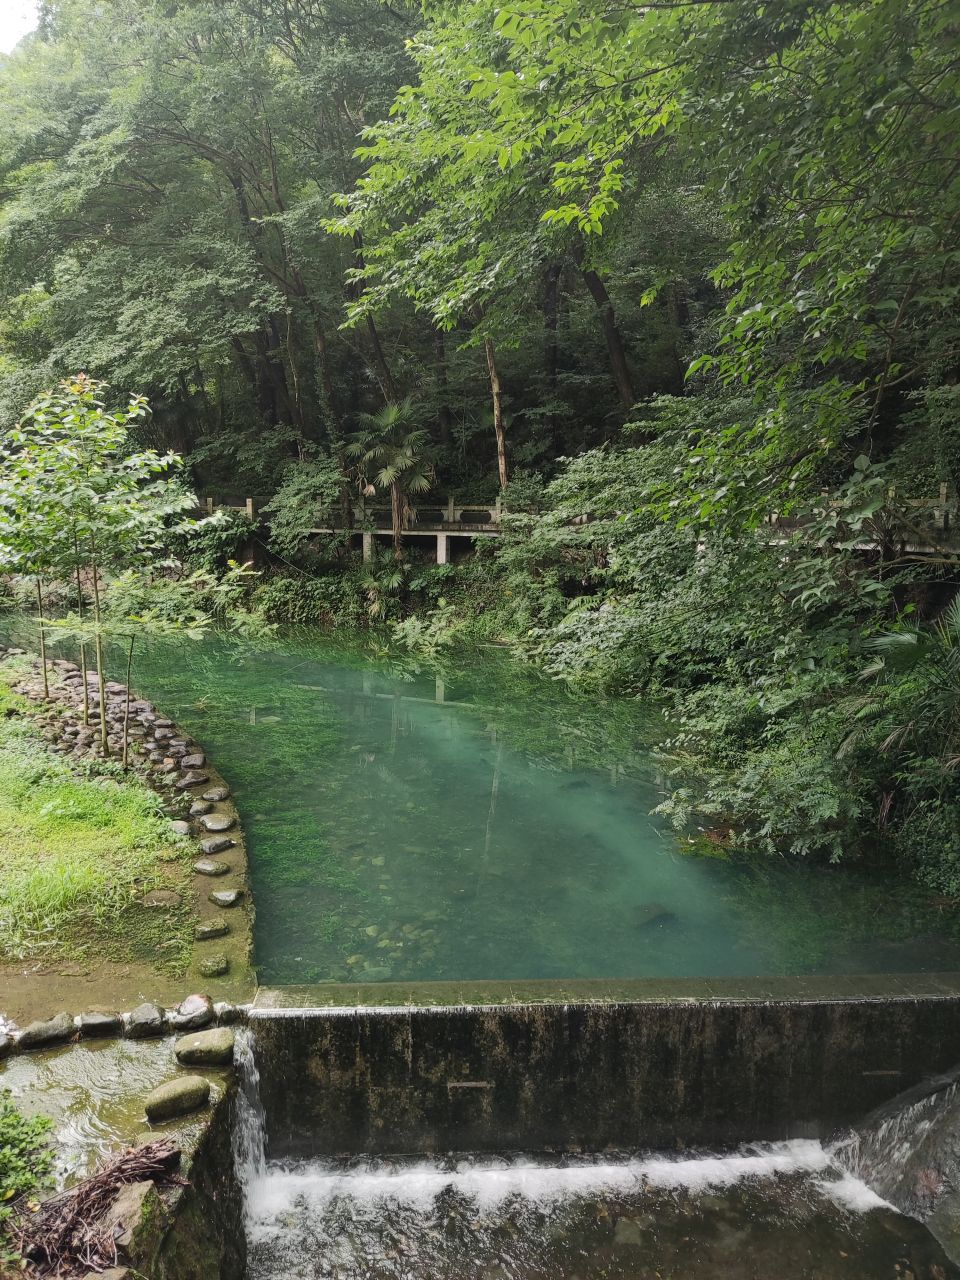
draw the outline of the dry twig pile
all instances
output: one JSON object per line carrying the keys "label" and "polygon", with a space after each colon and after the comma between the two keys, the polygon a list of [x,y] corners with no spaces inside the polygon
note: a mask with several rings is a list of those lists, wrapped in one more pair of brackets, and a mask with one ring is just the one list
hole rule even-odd
{"label": "dry twig pile", "polygon": [[186,1184],[176,1171],[180,1161],[180,1149],[169,1139],[163,1139],[135,1148],[131,1148],[110,1159],[94,1174],[66,1193],[53,1198],[28,1219],[22,1219],[10,1233],[32,1266],[34,1275],[68,1277],[106,1270],[119,1264],[116,1237],[119,1231],[104,1224],[103,1219],[114,1200],[120,1187],[126,1184],[153,1181],[157,1188]]}

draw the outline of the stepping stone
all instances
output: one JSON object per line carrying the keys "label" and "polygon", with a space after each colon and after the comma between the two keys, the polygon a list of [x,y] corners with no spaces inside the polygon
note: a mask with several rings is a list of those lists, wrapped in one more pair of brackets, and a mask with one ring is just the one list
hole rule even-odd
{"label": "stepping stone", "polygon": [[185,836],[190,836],[192,829],[192,823],[182,820],[175,820],[170,823],[172,832],[176,835]]}
{"label": "stepping stone", "polygon": [[205,773],[190,770],[176,782],[177,789],[185,790],[191,787],[199,785],[209,781],[209,775]]}
{"label": "stepping stone", "polygon": [[229,966],[229,962],[226,956],[222,954],[218,954],[201,961],[198,967],[202,976],[209,978],[218,977],[227,973]]}
{"label": "stepping stone", "polygon": [[206,762],[205,757],[201,752],[189,755],[185,755],[183,762],[183,767],[191,769],[202,769]]}
{"label": "stepping stone", "polygon": [[21,1049],[34,1049],[71,1039],[76,1033],[76,1028],[71,1017],[65,1011],[45,1021],[37,1021],[30,1024],[19,1034],[19,1045]]}
{"label": "stepping stone", "polygon": [[199,820],[201,825],[208,831],[212,833],[217,833],[229,830],[234,826],[235,820],[230,814],[218,814],[217,813],[202,816]]}
{"label": "stepping stone", "polygon": [[206,1105],[209,1100],[210,1090],[210,1083],[201,1077],[190,1075],[185,1075],[161,1085],[150,1093],[144,1101],[145,1111],[148,1119],[152,1122],[168,1119],[185,1114]]}
{"label": "stepping stone", "polygon": [[202,799],[213,802],[221,802],[229,798],[230,792],[228,788],[224,787],[217,787],[203,793]]}
{"label": "stepping stone", "polygon": [[128,1017],[126,1025],[126,1036],[131,1039],[139,1039],[162,1035],[165,1030],[165,1020],[163,1011],[155,1005],[148,1003],[144,1003],[131,1013]]}
{"label": "stepping stone", "polygon": [[199,817],[211,812],[212,806],[210,802],[203,800],[197,800],[191,806],[189,812],[191,817]]}
{"label": "stepping stone", "polygon": [[176,1057],[183,1065],[222,1066],[232,1064],[234,1047],[234,1032],[226,1028],[213,1030],[201,1031],[183,1037],[177,1041],[174,1048]]}
{"label": "stepping stone", "polygon": [[194,936],[196,941],[207,941],[225,936],[230,933],[229,925],[224,922],[216,922],[212,923],[206,923],[196,926]]}
{"label": "stepping stone", "polygon": [[242,890],[236,889],[216,891],[209,895],[209,900],[221,908],[232,908],[236,906],[242,897]]}
{"label": "stepping stone", "polygon": [[195,1030],[206,1026],[214,1020],[215,1014],[212,1002],[208,996],[201,994],[194,994],[189,996],[172,1010],[168,1011],[167,1019],[171,1030]]}
{"label": "stepping stone", "polygon": [[114,1037],[122,1035],[122,1021],[119,1015],[90,1011],[79,1014],[79,1028],[81,1036],[85,1039]]}
{"label": "stepping stone", "polygon": [[193,864],[194,871],[198,874],[206,876],[219,876],[227,874],[233,869],[229,864],[216,860],[202,859]]}
{"label": "stepping stone", "polygon": [[224,835],[201,840],[201,849],[205,855],[211,856],[224,851],[235,846],[236,842],[231,838]]}

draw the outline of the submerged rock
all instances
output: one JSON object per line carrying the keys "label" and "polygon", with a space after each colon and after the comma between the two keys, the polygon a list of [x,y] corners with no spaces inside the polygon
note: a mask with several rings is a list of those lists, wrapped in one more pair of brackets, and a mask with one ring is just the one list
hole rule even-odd
{"label": "submerged rock", "polygon": [[135,1039],[145,1038],[163,1035],[165,1028],[165,1020],[163,1012],[159,1007],[149,1003],[144,1003],[128,1015],[126,1026],[126,1034],[128,1038]]}
{"label": "submerged rock", "polygon": [[194,994],[189,996],[172,1010],[168,1011],[167,1019],[171,1030],[195,1030],[206,1026],[214,1020],[215,1015],[213,1003],[206,994]]}
{"label": "submerged rock", "polygon": [[0,1034],[0,1062],[12,1054],[15,1046],[13,1040],[8,1036],[4,1034]]}
{"label": "submerged rock", "polygon": [[237,905],[242,895],[242,890],[234,889],[213,892],[209,896],[209,900],[222,908],[231,908]]}
{"label": "submerged rock", "polygon": [[210,856],[224,851],[229,848],[234,847],[236,843],[231,837],[212,837],[201,841],[201,848],[204,854]]}
{"label": "submerged rock", "polygon": [[236,1006],[227,1002],[217,1002],[214,1007],[217,1015],[218,1021],[221,1025],[232,1025],[243,1020],[244,1014],[242,1010]]}
{"label": "submerged rock", "polygon": [[144,1105],[148,1120],[155,1121],[168,1119],[185,1114],[206,1105],[209,1100],[210,1090],[210,1083],[201,1077],[190,1075],[185,1075],[161,1085],[150,1093],[145,1100]]}
{"label": "submerged rock", "polygon": [[185,1065],[217,1066],[228,1065],[233,1061],[234,1039],[234,1032],[225,1027],[212,1030],[202,1031],[181,1038],[175,1045],[175,1053],[179,1061]]}
{"label": "submerged rock", "polygon": [[229,966],[228,958],[223,954],[218,954],[201,961],[198,966],[199,971],[202,976],[210,978],[222,976],[228,972]]}
{"label": "submerged rock", "polygon": [[78,1024],[81,1036],[85,1038],[103,1038],[119,1036],[122,1032],[122,1020],[118,1014],[107,1014],[95,1011],[87,1011],[79,1015]]}
{"label": "submerged rock", "polygon": [[211,923],[206,923],[196,926],[194,936],[196,941],[206,941],[215,939],[229,934],[230,930],[229,925],[225,922],[213,922]]}
{"label": "submerged rock", "polygon": [[362,970],[357,976],[361,982],[376,982],[389,980],[392,975],[392,970],[387,967],[370,967],[372,968]]}
{"label": "submerged rock", "polygon": [[21,1049],[34,1049],[70,1039],[76,1034],[76,1028],[69,1014],[62,1012],[51,1019],[44,1021],[37,1021],[30,1024],[20,1033],[19,1044]]}
{"label": "submerged rock", "polygon": [[230,864],[212,859],[201,859],[193,864],[194,871],[198,874],[208,876],[219,876],[227,874],[232,870]]}
{"label": "submerged rock", "polygon": [[217,833],[229,830],[234,826],[235,820],[230,814],[216,814],[204,815],[199,820],[201,825],[208,831],[212,833]]}
{"label": "submerged rock", "polygon": [[632,908],[633,923],[639,928],[644,928],[655,923],[664,924],[676,919],[675,913],[667,907],[659,903],[651,902],[638,905]]}

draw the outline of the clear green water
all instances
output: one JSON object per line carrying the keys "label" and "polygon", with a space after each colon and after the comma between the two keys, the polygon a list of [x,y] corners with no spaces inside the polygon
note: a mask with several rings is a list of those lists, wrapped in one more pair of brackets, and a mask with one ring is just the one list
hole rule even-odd
{"label": "clear green water", "polygon": [[259,645],[216,639],[185,645],[156,644],[138,659],[133,683],[206,747],[234,791],[247,834],[257,912],[256,954],[262,982],[509,979],[908,972],[960,969],[954,912],[897,874],[768,862],[757,868],[683,855],[675,836],[649,815],[661,796],[652,745],[664,731],[660,713],[635,702],[578,698],[492,649],[470,651],[437,670],[384,659],[366,636],[338,638],[309,631]]}

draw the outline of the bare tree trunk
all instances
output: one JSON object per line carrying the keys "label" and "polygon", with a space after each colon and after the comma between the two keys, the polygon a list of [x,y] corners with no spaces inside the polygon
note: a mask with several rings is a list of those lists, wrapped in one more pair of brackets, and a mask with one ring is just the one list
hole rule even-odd
{"label": "bare tree trunk", "polygon": [[443,445],[448,446],[452,443],[451,420],[451,412],[447,402],[448,380],[444,332],[438,325],[435,329],[434,360],[438,402],[437,420],[440,440]]}
{"label": "bare tree trunk", "polygon": [[[494,430],[496,439],[499,477],[501,488],[505,488],[509,481],[503,418],[501,389],[495,355],[495,349],[491,338],[485,334],[484,342],[492,393]],[[478,306],[474,311],[478,324],[482,322],[483,312]]]}
{"label": "bare tree trunk", "polygon": [[617,327],[612,302],[601,278],[594,270],[584,267],[585,249],[583,243],[578,241],[572,246],[572,254],[583,275],[584,281],[599,311],[601,325],[607,345],[612,372],[623,406],[628,409],[636,402],[630,378],[622,338]]}
{"label": "bare tree trunk", "polygon": [[[367,326],[384,396],[387,401],[394,404],[399,403],[399,396],[390,370],[387,364],[373,316],[368,313],[367,318]],[[362,234],[358,231],[353,234],[353,239],[357,261],[360,268],[364,267]],[[360,296],[363,290],[361,285]]]}
{"label": "bare tree trunk", "polygon": [[335,444],[337,448],[339,465],[342,477],[341,490],[341,505],[344,529],[353,529],[353,509],[347,479],[347,467],[344,449],[344,428],[338,409],[329,363],[325,334],[322,323],[318,315],[314,314],[314,319],[317,351],[320,359],[322,379],[327,408],[336,434]]}
{"label": "bare tree trunk", "polygon": [[[558,263],[552,265],[547,269],[545,281],[544,309],[545,325],[547,337],[545,354],[547,393],[551,402],[556,401],[558,376],[558,345],[557,340],[558,318],[558,288],[562,269],[562,265]],[[551,434],[552,445],[556,450],[557,436],[557,419],[552,408],[547,419]]]}
{"label": "bare tree trunk", "polygon": [[402,538],[406,520],[406,505],[404,493],[399,482],[395,481],[391,485],[392,519],[395,555],[395,559],[400,562],[403,553]]}

